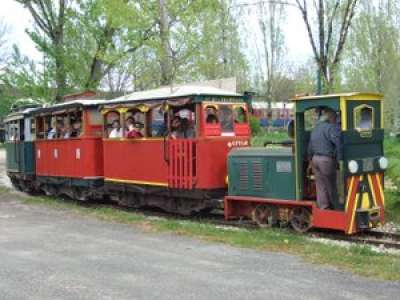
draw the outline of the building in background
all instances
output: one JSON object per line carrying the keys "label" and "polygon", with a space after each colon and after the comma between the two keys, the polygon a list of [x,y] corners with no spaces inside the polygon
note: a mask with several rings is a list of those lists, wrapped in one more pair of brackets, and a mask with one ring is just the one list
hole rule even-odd
{"label": "building in background", "polygon": [[252,102],[253,115],[260,119],[261,126],[266,127],[271,127],[282,128],[286,127],[289,122],[293,119],[293,104],[286,102],[272,102],[270,109],[268,102],[264,101],[258,101],[256,100]]}

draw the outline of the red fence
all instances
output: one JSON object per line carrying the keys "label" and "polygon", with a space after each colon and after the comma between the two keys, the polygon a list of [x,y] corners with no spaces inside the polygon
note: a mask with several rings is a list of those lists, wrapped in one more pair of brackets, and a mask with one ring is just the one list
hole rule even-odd
{"label": "red fence", "polygon": [[169,187],[173,188],[184,189],[192,189],[195,183],[197,170],[196,159],[196,143],[194,140],[186,139],[179,139],[177,140],[169,140],[168,144],[169,144],[168,148],[169,170],[168,179]]}

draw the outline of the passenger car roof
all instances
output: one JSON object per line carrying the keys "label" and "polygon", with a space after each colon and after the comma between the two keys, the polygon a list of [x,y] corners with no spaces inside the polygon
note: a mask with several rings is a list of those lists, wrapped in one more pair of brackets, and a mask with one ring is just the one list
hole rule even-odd
{"label": "passenger car roof", "polygon": [[234,97],[243,97],[243,95],[237,93],[214,87],[207,86],[193,85],[183,85],[179,86],[173,86],[175,87],[168,86],[150,90],[131,93],[106,102],[109,104],[113,104],[127,102],[138,102],[154,100],[162,100],[175,99],[184,97],[197,96],[211,96]]}
{"label": "passenger car roof", "polygon": [[58,103],[47,106],[45,106],[35,111],[35,114],[40,113],[44,113],[58,111],[65,109],[77,107],[84,107],[97,106],[102,104],[107,103],[107,101],[103,99],[77,99],[75,100]]}
{"label": "passenger car roof", "polygon": [[34,112],[41,109],[40,107],[31,108],[33,107],[29,108],[27,108],[14,112],[13,112],[6,116],[3,122],[8,123],[6,122],[14,121],[22,119],[26,116],[29,115]]}

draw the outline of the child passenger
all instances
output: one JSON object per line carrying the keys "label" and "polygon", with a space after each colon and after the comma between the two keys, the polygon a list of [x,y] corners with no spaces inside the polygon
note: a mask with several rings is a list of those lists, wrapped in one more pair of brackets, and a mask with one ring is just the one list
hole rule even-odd
{"label": "child passenger", "polygon": [[112,129],[109,135],[109,138],[122,138],[122,128],[121,128],[119,120],[118,121],[117,119],[112,122]]}

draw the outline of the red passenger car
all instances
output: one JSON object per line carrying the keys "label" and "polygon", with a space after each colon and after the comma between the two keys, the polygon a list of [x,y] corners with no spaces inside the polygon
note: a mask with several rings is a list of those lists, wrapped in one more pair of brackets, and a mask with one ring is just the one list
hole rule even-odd
{"label": "red passenger car", "polygon": [[98,108],[104,100],[74,100],[38,110],[35,114],[35,126],[31,129],[36,136],[36,180],[38,189],[43,191],[47,194],[54,195],[65,194],[76,199],[84,200],[98,196],[102,196],[103,174],[102,120],[101,114]]}
{"label": "red passenger car", "polygon": [[249,135],[248,112],[246,98],[242,95],[211,87],[182,86],[173,88],[167,87],[149,91],[135,93],[110,101],[103,105],[104,133],[103,145],[104,155],[104,175],[106,192],[115,200],[122,204],[135,207],[146,206],[156,206],[168,211],[186,214],[219,207],[227,188],[226,181],[227,174],[226,157],[231,148],[249,145]]}

